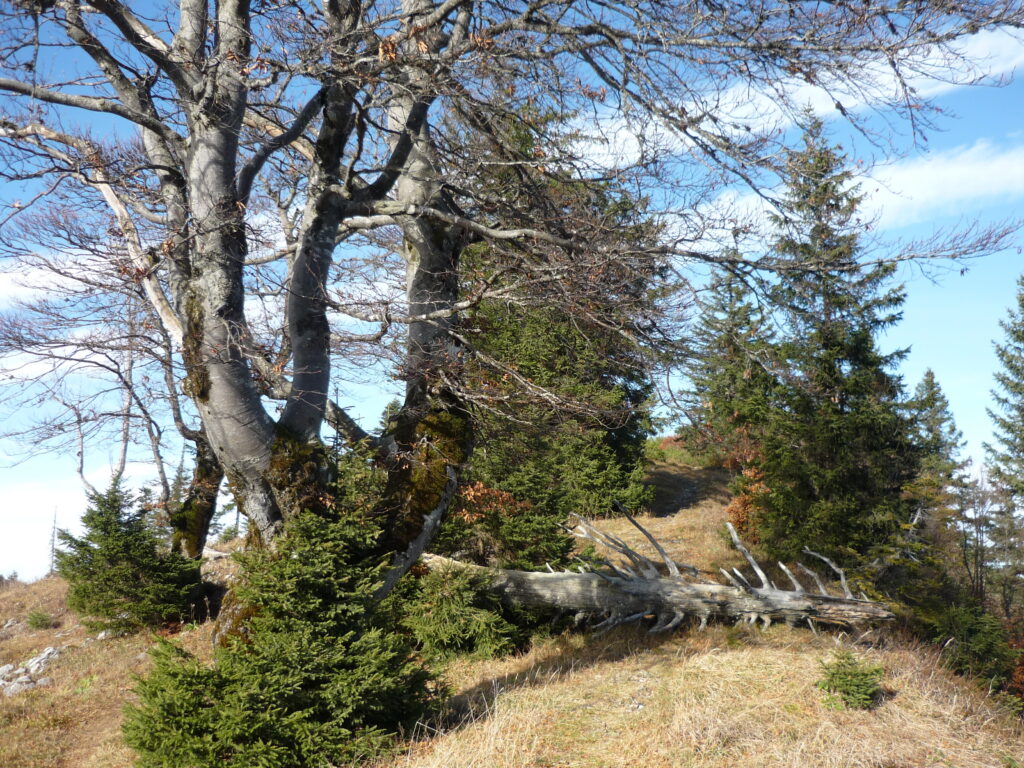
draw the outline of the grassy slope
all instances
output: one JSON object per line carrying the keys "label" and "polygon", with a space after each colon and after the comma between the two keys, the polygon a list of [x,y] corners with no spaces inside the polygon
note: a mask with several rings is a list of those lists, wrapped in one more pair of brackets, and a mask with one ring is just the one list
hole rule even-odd
{"label": "grassy slope", "polygon": [[961,768],[1014,766],[1010,758],[1024,759],[1024,736],[1019,723],[998,712],[980,691],[945,672],[932,652],[908,645],[858,651],[886,668],[887,701],[874,712],[833,711],[825,707],[815,681],[820,677],[819,660],[829,658],[837,639],[781,626],[762,630],[719,626],[699,635],[689,632],[659,641],[623,629],[605,638],[561,640],[541,645],[525,657],[457,668],[452,675],[459,689],[470,691],[452,714],[464,723],[417,745],[398,765],[419,768],[450,766],[490,768],[642,766],[648,768],[675,766],[839,767],[912,768],[951,766]]}
{"label": "grassy slope", "polygon": [[[452,701],[447,727],[418,743],[398,764],[410,768],[582,768],[641,767],[862,768],[1024,768],[1024,726],[999,708],[980,688],[943,670],[935,650],[888,634],[854,638],[774,625],[768,630],[718,625],[702,633],[690,628],[668,637],[648,635],[628,626],[602,636],[559,637],[538,644],[525,656],[487,662],[459,663],[450,670],[451,685],[461,694]],[[639,518],[675,559],[693,564],[707,572],[743,564],[724,534],[727,477],[721,472],[697,470],[672,453],[651,473],[658,492],[651,515]],[[820,663],[844,646],[885,669],[886,701],[874,712],[837,711],[826,708],[815,684],[821,676]],[[656,559],[656,553],[626,520],[601,520],[598,525]]]}
{"label": "grassy slope", "polygon": [[[22,663],[50,645],[62,649],[61,654],[44,673],[53,678],[52,686],[34,689],[12,697],[0,696],[0,768],[120,768],[129,766],[133,757],[120,738],[121,711],[130,694],[133,676],[144,673],[150,664],[147,651],[154,641],[151,634],[98,640],[78,624],[77,616],[64,607],[65,582],[55,576],[30,584],[0,589],[0,627],[11,617],[22,621],[17,627],[0,634],[0,664]],[[178,634],[182,643],[192,651],[209,655],[211,625]],[[43,611],[53,616],[60,626],[47,630],[31,631],[23,622],[32,611]]]}
{"label": "grassy slope", "polygon": [[[408,753],[388,766],[467,768],[662,766],[838,767],[921,768],[936,766],[1011,768],[1024,764],[1024,730],[971,683],[943,671],[933,651],[889,637],[855,649],[886,669],[887,701],[875,712],[833,711],[825,708],[814,682],[820,677],[819,662],[852,639],[775,626],[766,631],[745,627],[715,626],[700,634],[691,629],[669,636],[650,637],[637,628],[622,628],[601,636],[569,636],[540,641],[525,655],[487,662],[458,662],[449,671],[449,683],[456,693],[442,724],[425,729]],[[68,646],[47,671],[55,684],[0,701],[0,768],[119,768],[129,766],[132,756],[119,740],[121,710],[130,693],[132,675],[145,672],[151,639],[144,636],[95,641],[63,606],[64,583],[54,578],[0,590],[0,624],[42,610],[61,622],[55,629],[32,631],[23,624],[0,635],[0,664],[23,662],[48,645]],[[720,532],[726,495],[724,477],[691,469],[678,459],[665,461],[653,476],[659,492],[653,515],[641,519],[677,559],[708,569],[739,563]],[[200,627],[177,636],[188,649],[206,655],[210,647],[210,627]],[[642,549],[645,543],[626,521],[612,520],[600,524]]]}

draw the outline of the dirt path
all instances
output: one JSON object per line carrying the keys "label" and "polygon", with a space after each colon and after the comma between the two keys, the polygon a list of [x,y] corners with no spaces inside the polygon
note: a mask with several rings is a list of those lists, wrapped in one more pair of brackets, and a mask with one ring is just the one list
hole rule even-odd
{"label": "dirt path", "polygon": [[[708,574],[717,574],[717,568],[742,564],[742,559],[732,548],[725,531],[726,507],[730,499],[728,488],[730,476],[726,470],[700,468],[675,460],[670,459],[655,463],[648,476],[648,482],[655,487],[655,497],[649,513],[638,517],[638,522],[656,537],[669,554],[678,561],[694,565]],[[625,518],[615,518],[596,521],[597,527],[624,540],[632,547],[656,559],[657,554],[641,533]]]}
{"label": "dirt path", "polygon": [[655,498],[651,505],[651,514],[655,517],[668,516],[706,502],[711,502],[725,507],[729,500],[728,484],[731,478],[727,471],[720,469],[705,469],[688,465],[678,461],[668,460],[653,465],[648,477],[648,482],[655,487]]}

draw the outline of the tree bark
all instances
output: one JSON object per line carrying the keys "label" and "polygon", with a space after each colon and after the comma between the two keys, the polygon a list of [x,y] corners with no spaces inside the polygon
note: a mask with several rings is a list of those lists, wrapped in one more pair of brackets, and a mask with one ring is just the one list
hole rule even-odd
{"label": "tree bark", "polygon": [[[387,429],[395,450],[388,462],[388,480],[380,507],[383,520],[381,550],[394,553],[393,568],[386,581],[385,594],[418,557],[446,514],[457,486],[458,472],[469,457],[473,446],[472,417],[457,390],[461,377],[461,349],[450,331],[458,318],[447,316],[410,322],[406,342],[405,364],[406,390],[404,402]],[[415,318],[450,309],[458,303],[460,289],[458,271],[464,240],[462,228],[426,217],[398,216],[405,240],[406,288],[409,315]],[[397,201],[413,208],[426,205],[448,210],[442,191],[441,172],[429,122],[425,119],[436,85],[423,68],[408,66],[405,73],[410,85],[406,93],[394,96],[388,119],[396,137],[393,152],[397,152],[399,142],[409,142],[404,167],[395,185]],[[418,41],[412,31],[403,48],[412,61],[443,43],[435,34]],[[403,9],[412,20],[432,7],[426,0],[403,0]]]}
{"label": "tree bark", "polygon": [[778,564],[793,584],[794,590],[778,589],[740,540],[731,522],[726,524],[734,545],[748,563],[762,586],[754,587],[738,569],[722,572],[733,586],[711,583],[701,578],[694,566],[682,565],[670,558],[660,543],[617,503],[616,508],[638,529],[662,558],[659,564],[628,546],[622,539],[606,534],[580,518],[573,535],[598,544],[622,557],[629,565],[606,561],[611,572],[573,573],[539,573],[486,568],[435,555],[426,555],[428,566],[466,569],[484,575],[491,589],[507,603],[534,608],[547,608],[606,617],[601,626],[609,627],[646,618],[656,619],[651,632],[672,630],[688,617],[698,618],[702,629],[711,618],[764,623],[765,627],[778,620],[794,625],[804,622],[813,629],[816,623],[848,626],[894,620],[894,614],[881,604],[866,599],[856,600],[849,590],[845,573],[829,559],[808,550],[804,552],[822,560],[837,573],[845,597],[830,596],[819,576],[801,563],[800,568],[814,579],[820,593],[808,593],[787,566]]}
{"label": "tree bark", "polygon": [[217,497],[224,475],[222,466],[205,441],[199,439],[196,443],[196,460],[192,479],[187,493],[180,505],[170,516],[170,522],[173,530],[172,539],[172,550],[191,558],[198,558],[202,556],[212,520],[216,511]]}

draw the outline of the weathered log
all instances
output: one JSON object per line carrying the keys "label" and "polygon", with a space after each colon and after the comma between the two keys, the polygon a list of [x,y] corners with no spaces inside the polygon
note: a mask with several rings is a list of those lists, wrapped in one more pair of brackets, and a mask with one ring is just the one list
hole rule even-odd
{"label": "weathered log", "polygon": [[[888,621],[895,617],[882,603],[828,594],[822,585],[820,594],[808,593],[788,569],[783,569],[794,585],[794,590],[782,590],[773,585],[729,525],[733,541],[757,574],[762,586],[754,586],[737,570],[725,574],[733,585],[709,583],[694,575],[683,575],[691,568],[672,562],[660,545],[654,546],[665,562],[660,565],[629,547],[620,539],[603,532],[581,519],[574,534],[602,544],[628,559],[631,567],[609,562],[610,572],[564,572],[546,573],[484,568],[435,555],[424,556],[430,568],[453,567],[487,574],[490,589],[511,604],[529,607],[544,607],[605,617],[600,626],[605,628],[645,618],[654,618],[652,633],[677,628],[687,616],[699,619],[702,629],[710,618],[771,624],[775,620],[793,625],[804,623],[813,627],[817,623],[846,626]],[[633,519],[628,518],[653,544],[654,538]],[[846,577],[836,568],[844,585]]]}

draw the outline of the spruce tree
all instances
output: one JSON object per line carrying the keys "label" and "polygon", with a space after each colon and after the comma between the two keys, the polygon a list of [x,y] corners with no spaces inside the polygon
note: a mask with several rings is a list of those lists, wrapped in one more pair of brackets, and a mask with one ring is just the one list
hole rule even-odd
{"label": "spruce tree", "polygon": [[912,609],[912,621],[920,628],[933,627],[942,620],[950,605],[959,603],[966,594],[954,577],[964,554],[963,539],[958,528],[965,521],[963,506],[971,483],[965,471],[971,462],[959,458],[964,442],[950,410],[948,401],[932,370],[928,369],[904,407],[911,429],[911,438],[918,463],[917,475],[903,488],[903,496],[912,515],[886,557],[876,561],[870,571],[876,585]]}
{"label": "spruce tree", "polygon": [[342,456],[333,504],[319,513],[305,512],[290,519],[274,551],[262,549],[236,556],[240,567],[233,595],[240,609],[225,623],[212,665],[167,642],[155,648],[153,670],[136,684],[137,702],[128,707],[123,728],[128,745],[137,752],[139,768],[249,768],[255,766],[305,768],[361,764],[395,748],[397,734],[409,731],[434,701],[430,676],[416,655],[412,639],[404,626],[403,595],[393,594],[381,605],[375,596],[388,565],[376,552],[378,529],[372,516],[373,502],[380,491],[381,477],[359,453]]}
{"label": "spruce tree", "polygon": [[[565,562],[574,542],[562,527],[573,513],[590,517],[609,513],[615,500],[636,512],[654,496],[644,483],[646,439],[652,430],[648,401],[653,390],[643,349],[622,328],[636,330],[635,339],[644,338],[656,313],[652,290],[654,266],[625,263],[603,266],[572,287],[581,311],[571,318],[549,307],[561,304],[563,287],[541,279],[522,284],[518,268],[508,269],[508,299],[483,301],[464,312],[459,325],[468,343],[464,381],[474,408],[476,446],[463,480],[475,499],[463,498],[435,542],[435,549],[462,557],[471,556],[488,564],[527,568]],[[601,222],[594,237],[645,245],[653,244],[655,228],[645,213],[646,203],[612,181],[597,185],[551,171],[543,184],[519,200],[539,219],[584,217]],[[496,200],[507,200],[508,189],[518,188],[520,170],[509,158],[532,159],[547,150],[536,143],[545,126],[556,122],[557,115],[529,115],[539,132],[524,131],[522,120],[495,121],[491,129],[506,133],[510,154],[494,155],[494,142],[482,140],[477,148],[482,161],[481,188]],[[461,258],[470,296],[480,275],[500,275],[522,258],[495,245],[468,247]]]}
{"label": "spruce tree", "polygon": [[69,582],[68,606],[88,617],[83,623],[92,628],[127,630],[190,618],[193,614],[190,603],[200,582],[199,563],[167,550],[147,518],[145,506],[122,489],[120,481],[115,479],[105,492],[89,494],[89,506],[82,518],[85,531],[81,539],[61,530],[58,534],[61,549],[55,554],[57,572]]}
{"label": "spruce tree", "polygon": [[1019,621],[1024,618],[1024,517],[1012,499],[1008,498],[1005,488],[999,488],[1003,492],[998,495],[990,513],[990,527],[988,533],[988,593],[994,609],[1000,617],[1008,621]]}
{"label": "spruce tree", "polygon": [[679,432],[691,449],[734,471],[752,465],[759,450],[761,428],[767,422],[772,402],[772,391],[777,382],[773,367],[773,340],[766,312],[744,280],[730,273],[715,274],[708,288],[709,299],[703,303],[697,327],[694,332],[694,351],[688,371],[695,403],[690,415],[690,423]]}
{"label": "spruce tree", "polygon": [[1005,336],[1005,341],[994,345],[1000,368],[995,374],[996,388],[990,392],[996,408],[988,408],[987,412],[994,425],[993,442],[985,444],[986,461],[994,484],[1007,489],[1016,505],[1021,506],[1019,502],[1024,496],[1024,275],[1018,278],[1017,307],[1009,311],[1007,319],[999,322]]}
{"label": "spruce tree", "polygon": [[991,393],[995,406],[987,411],[994,425],[993,442],[985,444],[986,462],[995,498],[990,514],[990,530],[989,577],[1000,610],[1005,618],[1011,618],[1024,611],[1024,275],[1017,282],[1016,306],[1000,324],[1005,336],[1003,343],[995,343],[995,351],[1001,368],[995,373],[996,387]]}
{"label": "spruce tree", "polygon": [[[487,553],[486,564],[525,568],[565,562],[573,543],[562,527],[573,513],[590,517],[606,513],[614,500],[635,511],[648,502],[652,492],[643,482],[645,466],[644,447],[651,420],[645,404],[652,388],[630,347],[604,329],[566,320],[540,307],[523,308],[490,302],[478,308],[471,319],[481,330],[475,347],[489,358],[507,361],[532,384],[580,406],[572,413],[551,409],[545,401],[526,396],[483,367],[471,368],[475,382],[495,403],[513,404],[506,414],[482,408],[477,414],[478,443],[466,475],[467,488],[477,490],[479,498],[464,498],[435,543],[437,550],[456,554]],[[498,499],[494,491],[508,494],[507,502],[488,505],[478,501]],[[468,546],[470,541],[491,540],[488,547]]]}
{"label": "spruce tree", "polygon": [[792,153],[788,160],[787,188],[776,223],[781,233],[774,248],[782,269],[773,295],[785,333],[777,349],[781,367],[785,372],[785,386],[776,391],[777,404],[764,428],[757,489],[753,489],[757,530],[766,549],[778,556],[793,557],[805,546],[850,562],[891,545],[912,515],[902,490],[917,473],[917,462],[905,416],[900,412],[901,382],[891,371],[905,352],[881,353],[875,342],[876,334],[898,321],[902,292],[885,286],[894,272],[891,265],[864,266],[859,262],[862,225],[857,216],[860,199],[840,152],[826,142],[820,122],[808,131],[803,149]]}
{"label": "spruce tree", "polygon": [[948,552],[948,541],[943,540],[943,532],[956,512],[961,491],[968,481],[965,473],[970,464],[969,460],[961,459],[960,452],[964,445],[963,437],[956,425],[946,397],[933,371],[929,368],[925,372],[906,407],[913,431],[912,436],[920,458],[919,474],[906,489],[916,507],[915,517],[920,527],[932,542]]}
{"label": "spruce tree", "polygon": [[989,537],[992,526],[992,512],[996,497],[994,490],[987,478],[983,476],[966,483],[957,493],[957,510],[951,521],[956,541],[956,571],[967,595],[979,606],[985,605],[989,578]]}

